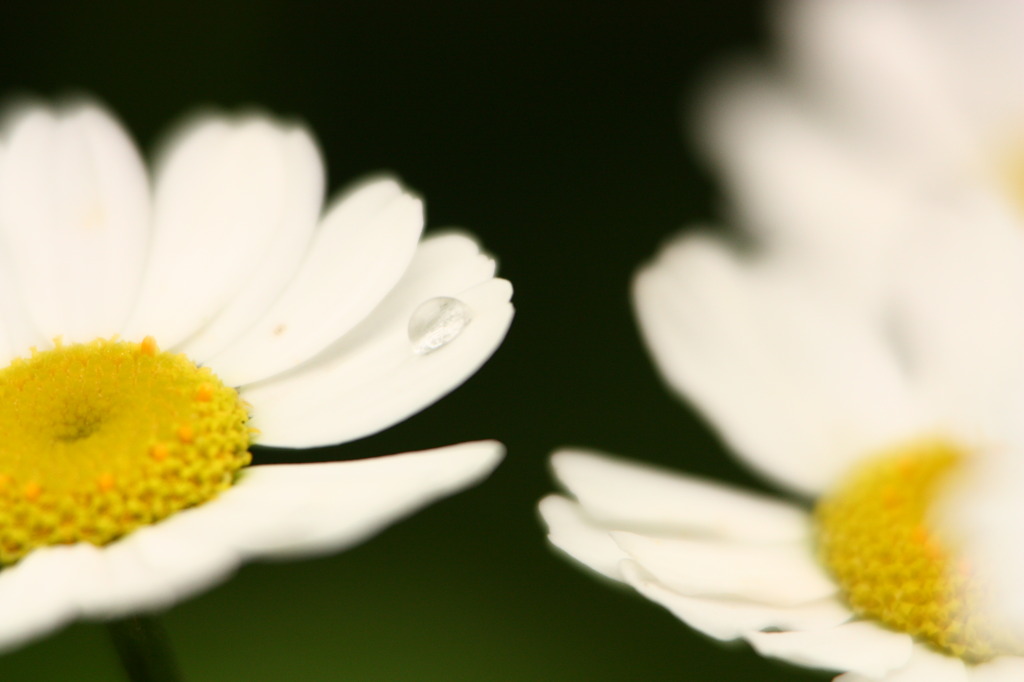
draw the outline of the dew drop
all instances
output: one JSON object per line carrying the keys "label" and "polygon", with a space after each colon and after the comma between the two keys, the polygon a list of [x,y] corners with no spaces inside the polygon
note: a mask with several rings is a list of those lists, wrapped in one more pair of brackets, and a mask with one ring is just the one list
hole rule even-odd
{"label": "dew drop", "polygon": [[408,334],[415,353],[422,355],[428,354],[446,345],[459,336],[472,319],[472,311],[466,304],[457,299],[449,297],[437,297],[426,301],[419,305],[409,319]]}

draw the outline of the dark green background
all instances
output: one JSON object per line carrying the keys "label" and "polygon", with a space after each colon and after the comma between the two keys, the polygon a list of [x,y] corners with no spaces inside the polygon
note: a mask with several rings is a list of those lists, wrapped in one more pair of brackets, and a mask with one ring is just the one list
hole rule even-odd
{"label": "dark green background", "polygon": [[[199,104],[259,106],[308,121],[326,152],[332,189],[373,170],[392,169],[427,199],[429,225],[470,227],[500,260],[500,273],[515,283],[518,314],[507,341],[488,365],[452,396],[383,434],[337,448],[308,451],[258,451],[257,461],[326,460],[380,455],[488,437],[500,438],[510,449],[505,463],[486,484],[430,508],[350,552],[319,560],[246,566],[230,582],[170,610],[163,618],[189,680],[671,680],[822,679],[826,677],[757,658],[744,646],[723,646],[696,635],[658,606],[592,578],[548,549],[535,510],[536,501],[553,488],[545,463],[550,450],[565,444],[586,445],[753,486],[759,483],[732,462],[707,428],[662,386],[640,343],[628,301],[630,276],[662,240],[685,224],[715,217],[719,197],[682,131],[682,113],[700,75],[737,51],[764,47],[764,8],[753,2],[681,2],[631,5],[590,2],[297,3],[280,0],[233,3],[43,3],[0,9],[0,91],[50,96],[88,90],[108,103],[148,150],[164,127]],[[0,659],[1,680],[119,680],[120,674],[102,626],[80,623]]]}

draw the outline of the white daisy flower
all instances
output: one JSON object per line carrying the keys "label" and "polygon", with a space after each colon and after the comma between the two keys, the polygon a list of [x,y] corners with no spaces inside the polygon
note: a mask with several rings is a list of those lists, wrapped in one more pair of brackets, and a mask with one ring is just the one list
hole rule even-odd
{"label": "white daisy flower", "polygon": [[1024,563],[1018,541],[1024,529],[1020,492],[1024,484],[1024,267],[1024,236],[1015,217],[995,206],[984,225],[948,219],[906,237],[904,250],[892,268],[876,262],[890,285],[876,310],[850,305],[820,277],[783,266],[784,260],[763,253],[743,254],[718,239],[689,234],[672,243],[636,278],[635,302],[648,345],[668,383],[693,401],[744,461],[800,497],[816,498],[812,513],[799,501],[787,502],[584,451],[564,450],[553,457],[555,475],[575,499],[551,495],[540,506],[554,544],[599,573],[628,585],[704,633],[721,640],[746,639],[758,652],[802,665],[842,672],[844,682],[871,680],[948,682],[1020,680],[1024,674],[1024,591],[1018,583]]}
{"label": "white daisy flower", "polygon": [[482,442],[361,461],[250,467],[249,446],[306,447],[339,443],[375,433],[425,407],[469,377],[500,344],[512,317],[510,284],[494,277],[495,264],[468,235],[451,233],[422,238],[422,203],[391,178],[362,181],[323,208],[324,169],[314,141],[304,128],[258,115],[196,118],[170,138],[151,180],[134,145],[117,122],[99,107],[86,103],[56,109],[32,105],[16,111],[0,129],[0,531],[0,650],[9,648],[76,618],[104,619],[164,607],[220,581],[246,559],[300,556],[338,550],[362,540],[403,515],[485,477],[502,456],[500,443]]}
{"label": "white daisy flower", "polygon": [[[833,261],[871,260],[879,250],[894,250],[903,224],[928,221],[935,210],[966,210],[979,194],[1001,203],[1024,219],[1024,3],[1001,0],[794,0],[776,5],[780,56],[773,65],[751,61],[733,65],[716,76],[696,118],[697,139],[730,187],[730,207],[737,221],[770,238],[769,245],[796,257],[796,266],[829,270]],[[849,282],[835,282],[857,297],[874,297],[881,284],[870,267],[848,268]],[[806,259],[801,248],[815,255]]]}

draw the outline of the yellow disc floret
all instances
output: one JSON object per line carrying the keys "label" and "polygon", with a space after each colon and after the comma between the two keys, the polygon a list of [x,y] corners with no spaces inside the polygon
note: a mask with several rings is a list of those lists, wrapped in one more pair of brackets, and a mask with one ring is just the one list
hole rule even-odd
{"label": "yellow disc floret", "polygon": [[970,661],[983,661],[999,654],[1015,653],[1021,648],[979,614],[982,585],[974,577],[970,566],[956,556],[955,548],[945,545],[930,523],[932,507],[965,455],[959,449],[937,440],[916,444],[863,464],[839,488],[820,501],[816,509],[819,553],[825,565],[831,570],[851,608],[859,615],[877,620],[893,629],[910,634],[944,653]]}
{"label": "yellow disc floret", "polygon": [[137,528],[213,498],[233,483],[237,471],[250,463],[248,413],[236,390],[223,385],[208,368],[198,367],[183,355],[161,352],[149,336],[140,343],[100,339],[87,344],[62,345],[18,359],[0,371],[0,564],[11,564],[39,546],[83,542],[104,545]]}

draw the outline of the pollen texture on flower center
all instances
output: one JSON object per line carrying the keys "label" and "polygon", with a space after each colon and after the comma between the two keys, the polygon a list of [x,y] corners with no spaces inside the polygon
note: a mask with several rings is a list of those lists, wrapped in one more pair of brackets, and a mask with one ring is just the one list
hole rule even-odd
{"label": "pollen texture on flower center", "polygon": [[978,609],[984,587],[974,576],[970,565],[957,558],[953,549],[944,545],[929,524],[930,508],[964,456],[958,449],[941,442],[928,442],[906,448],[862,465],[838,489],[820,501],[816,510],[819,555],[840,585],[851,608],[860,616],[876,619],[894,630],[906,632],[944,653],[977,663],[998,655],[1020,653],[1020,643],[1007,636],[1007,632],[982,618]]}
{"label": "pollen texture on flower center", "polygon": [[103,545],[143,525],[152,524],[176,512],[207,501],[231,485],[238,470],[249,463],[250,430],[245,406],[234,389],[224,386],[209,369],[198,367],[183,355],[160,352],[152,338],[139,343],[102,340],[33,352],[28,359],[17,359],[0,371],[0,564],[10,564],[40,546],[81,542]]}

